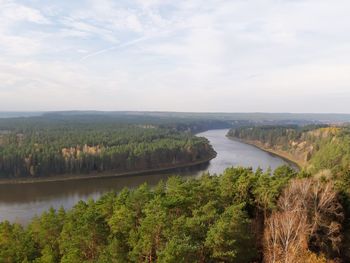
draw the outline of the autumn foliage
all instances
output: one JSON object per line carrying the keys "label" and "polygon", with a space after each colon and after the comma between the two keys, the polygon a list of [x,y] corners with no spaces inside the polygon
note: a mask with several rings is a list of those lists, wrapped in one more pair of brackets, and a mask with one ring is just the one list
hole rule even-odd
{"label": "autumn foliage", "polygon": [[343,217],[343,210],[338,198],[337,194],[332,183],[323,183],[317,180],[311,179],[294,179],[284,191],[278,201],[278,209],[267,219],[264,234],[264,250],[265,262],[283,262],[287,263],[302,262],[313,259],[309,262],[322,262],[323,258],[312,253],[313,251],[322,254],[335,256],[339,251],[342,240],[341,232]]}

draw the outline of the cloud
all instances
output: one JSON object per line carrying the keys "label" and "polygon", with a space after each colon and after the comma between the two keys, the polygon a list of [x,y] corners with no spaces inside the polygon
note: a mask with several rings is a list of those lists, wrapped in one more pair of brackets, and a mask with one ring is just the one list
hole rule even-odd
{"label": "cloud", "polygon": [[125,42],[119,45],[114,46],[99,50],[86,55],[80,59],[82,61],[89,58],[100,55],[101,54],[109,52],[115,50],[127,47],[134,45],[138,43],[146,40],[150,38],[148,37],[143,37],[139,38]]}
{"label": "cloud", "polygon": [[70,32],[72,37],[73,36],[82,37],[82,36],[91,38],[100,37],[104,40],[108,41],[109,42],[116,43],[118,42],[118,38],[113,34],[113,31],[107,29],[93,24],[78,20],[78,19],[69,17],[63,20],[62,23],[65,27],[62,32]]}
{"label": "cloud", "polygon": [[2,1],[0,4],[0,48],[6,53],[1,54],[4,56],[9,55],[24,56],[28,56],[33,54],[39,51],[41,47],[40,40],[34,38],[30,33],[22,34],[22,35],[17,33],[22,26],[28,26],[28,23],[33,23],[39,25],[49,25],[50,22],[39,10],[22,5],[16,3],[12,1]]}
{"label": "cloud", "polygon": [[7,26],[11,25],[15,23],[24,22],[30,22],[40,24],[50,24],[50,22],[39,10],[15,3],[12,1],[3,1],[0,3],[1,5],[1,21],[5,23]]}
{"label": "cloud", "polygon": [[339,0],[331,4],[326,0],[291,1],[287,0],[249,0],[245,1],[209,0],[205,4],[198,0],[161,1],[157,0],[113,1],[63,0],[49,3],[34,1],[0,1],[0,61],[1,65],[0,82],[0,96],[5,100],[0,109],[64,109],[163,110],[209,111],[290,111],[299,112],[332,110],[330,106],[325,107],[326,97],[330,98],[335,111],[350,112],[348,104],[344,98],[350,98],[350,92],[348,88],[350,64],[350,36],[344,33],[350,30],[350,19],[347,13],[350,3],[345,0]]}

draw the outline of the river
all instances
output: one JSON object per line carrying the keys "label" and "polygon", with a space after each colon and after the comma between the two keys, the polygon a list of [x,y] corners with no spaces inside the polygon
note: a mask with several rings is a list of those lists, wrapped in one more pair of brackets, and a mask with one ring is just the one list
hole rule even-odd
{"label": "river", "polygon": [[229,130],[211,130],[198,134],[198,136],[206,137],[210,142],[217,153],[216,159],[211,160],[209,164],[201,165],[195,167],[180,169],[176,171],[143,175],[106,178],[87,179],[55,182],[41,182],[26,184],[0,185],[0,221],[7,220],[20,223],[25,224],[34,216],[41,213],[51,207],[58,208],[62,206],[67,209],[71,208],[75,204],[80,200],[86,200],[90,198],[96,198],[109,191],[118,191],[125,187],[133,188],[145,182],[151,185],[157,184],[160,180],[165,179],[170,176],[176,174],[186,177],[199,177],[203,172],[218,173],[223,172],[225,168],[233,166],[240,166],[266,169],[270,167],[273,169],[281,165],[288,164],[285,160],[250,145],[229,139],[225,136]]}

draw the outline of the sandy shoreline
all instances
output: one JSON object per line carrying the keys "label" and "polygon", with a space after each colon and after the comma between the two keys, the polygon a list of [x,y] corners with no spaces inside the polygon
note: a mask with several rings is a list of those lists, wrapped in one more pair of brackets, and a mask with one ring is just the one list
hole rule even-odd
{"label": "sandy shoreline", "polygon": [[276,151],[272,149],[264,147],[262,144],[257,143],[253,141],[245,140],[230,136],[227,136],[229,139],[238,141],[239,142],[243,143],[248,144],[257,148],[261,150],[269,153],[279,157],[292,164],[298,167],[299,170],[301,170],[305,167],[305,163],[300,162],[300,161],[295,159],[292,157],[287,153],[279,151]]}

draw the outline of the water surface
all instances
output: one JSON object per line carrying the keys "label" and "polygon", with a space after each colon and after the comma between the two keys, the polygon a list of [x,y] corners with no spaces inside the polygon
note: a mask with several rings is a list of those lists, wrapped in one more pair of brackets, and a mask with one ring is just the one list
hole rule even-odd
{"label": "water surface", "polygon": [[285,160],[261,150],[253,146],[229,139],[225,136],[229,130],[224,130],[212,130],[197,134],[208,139],[217,153],[217,157],[208,164],[200,165],[195,167],[164,173],[154,173],[146,175],[129,176],[109,178],[86,179],[78,180],[55,182],[45,182],[28,184],[0,185],[0,221],[6,220],[26,224],[34,215],[39,214],[51,207],[58,208],[62,206],[67,209],[71,208],[75,204],[80,200],[86,200],[89,198],[96,198],[109,191],[118,191],[125,187],[133,188],[145,182],[151,185],[157,184],[160,180],[165,179],[170,176],[176,174],[186,177],[199,177],[203,172],[220,173],[229,166],[239,166],[252,167],[254,170],[260,167],[264,169],[271,168],[273,169],[281,165],[288,164]]}

